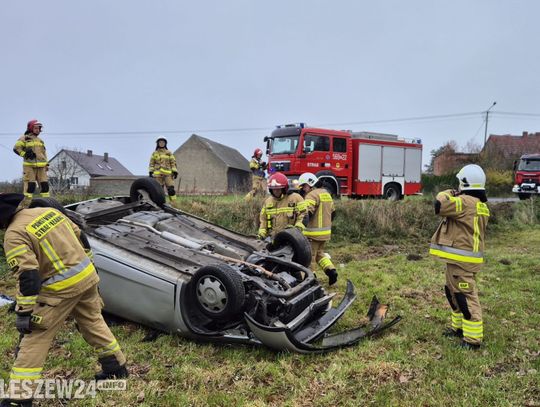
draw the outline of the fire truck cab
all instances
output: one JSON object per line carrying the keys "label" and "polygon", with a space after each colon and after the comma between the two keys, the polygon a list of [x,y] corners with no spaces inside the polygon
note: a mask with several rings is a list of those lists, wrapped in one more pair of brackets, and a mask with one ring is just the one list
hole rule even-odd
{"label": "fire truck cab", "polygon": [[377,196],[393,200],[401,199],[405,195],[420,193],[422,147],[421,140],[406,141],[395,135],[366,132],[357,132],[306,127],[303,123],[278,126],[265,140],[267,144],[267,153],[270,172],[282,172],[291,180],[298,178],[303,172],[311,172],[321,179],[328,190],[335,196],[348,196],[354,198]]}
{"label": "fire truck cab", "polygon": [[515,180],[515,184],[512,190],[513,193],[517,194],[520,200],[531,198],[533,196],[540,194],[540,154],[527,154],[522,156],[519,161],[514,162]]}

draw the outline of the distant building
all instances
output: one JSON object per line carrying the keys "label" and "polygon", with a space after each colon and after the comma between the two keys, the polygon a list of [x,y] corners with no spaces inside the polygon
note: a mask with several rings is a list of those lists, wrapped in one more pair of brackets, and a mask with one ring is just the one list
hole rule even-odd
{"label": "distant building", "polygon": [[452,148],[448,148],[443,150],[440,154],[433,158],[433,174],[438,176],[447,174],[452,172],[456,172],[462,167],[467,164],[473,163],[477,163],[479,160],[479,154],[475,153],[461,153],[455,152]]}
{"label": "distant building", "polygon": [[107,178],[128,177],[135,179],[136,177],[117,160],[105,152],[103,156],[94,154],[90,149],[86,153],[64,149],[61,149],[49,162],[49,178],[51,186],[57,192],[71,189],[86,188],[92,186],[92,180],[98,178]]}
{"label": "distant building", "polygon": [[179,174],[175,187],[178,194],[217,194],[240,193],[246,192],[251,184],[251,173],[248,160],[237,150],[203,137],[194,134],[174,152]]}
{"label": "distant building", "polygon": [[503,169],[511,169],[514,161],[519,159],[522,154],[531,154],[540,153],[540,132],[533,133],[523,132],[521,136],[509,135],[490,135],[481,153],[483,161],[489,162],[492,168]]}

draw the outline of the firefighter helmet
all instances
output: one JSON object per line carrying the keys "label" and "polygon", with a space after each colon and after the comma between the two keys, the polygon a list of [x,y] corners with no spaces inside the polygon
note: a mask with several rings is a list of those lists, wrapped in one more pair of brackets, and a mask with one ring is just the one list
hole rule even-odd
{"label": "firefighter helmet", "polygon": [[267,185],[269,190],[276,189],[284,189],[286,193],[287,191],[289,186],[287,177],[282,173],[279,172],[275,173],[269,177]]}
{"label": "firefighter helmet", "polygon": [[461,191],[470,190],[484,190],[485,188],[486,176],[483,170],[479,165],[474,164],[470,164],[465,166],[460,170],[456,176],[459,181],[459,188]]}
{"label": "firefighter helmet", "polygon": [[263,153],[261,149],[259,148],[257,148],[254,150],[253,157],[257,157],[258,158],[262,157]]}
{"label": "firefighter helmet", "polygon": [[35,125],[37,125],[41,127],[43,126],[41,122],[40,122],[36,119],[31,119],[27,124],[27,132],[32,132]]}
{"label": "firefighter helmet", "polygon": [[301,187],[305,184],[306,184],[313,188],[316,184],[318,181],[318,179],[313,173],[307,172],[301,175],[298,180],[299,182],[299,186]]}

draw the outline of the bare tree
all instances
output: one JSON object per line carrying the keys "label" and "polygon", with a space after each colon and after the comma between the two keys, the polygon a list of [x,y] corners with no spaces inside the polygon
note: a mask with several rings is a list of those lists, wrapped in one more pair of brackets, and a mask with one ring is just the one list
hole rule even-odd
{"label": "bare tree", "polygon": [[73,188],[73,184],[77,184],[78,178],[87,175],[83,168],[66,153],[62,152],[52,164],[50,164],[48,173],[51,190],[56,194],[64,194]]}

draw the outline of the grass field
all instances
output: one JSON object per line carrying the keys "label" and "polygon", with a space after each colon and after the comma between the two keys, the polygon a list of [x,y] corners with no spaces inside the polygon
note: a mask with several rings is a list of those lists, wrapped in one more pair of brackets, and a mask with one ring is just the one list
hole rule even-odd
{"label": "grass field", "polygon": [[[522,202],[519,212],[503,207],[495,214],[487,243],[486,264],[479,277],[480,294],[484,312],[485,345],[478,353],[457,348],[457,341],[442,337],[441,333],[450,316],[443,290],[443,265],[426,255],[428,238],[436,221],[429,215],[429,203],[413,202],[414,209],[403,224],[388,223],[387,203],[360,203],[354,209],[344,202],[338,205],[343,220],[336,224],[337,230],[350,229],[353,210],[366,217],[377,208],[378,221],[366,219],[362,227],[372,229],[358,231],[358,238],[336,236],[330,250],[339,266],[340,280],[330,291],[343,292],[348,278],[356,285],[358,299],[336,328],[350,328],[362,321],[372,296],[377,295],[382,302],[391,304],[389,316],[402,315],[403,321],[380,337],[363,342],[354,347],[323,355],[304,355],[276,353],[262,348],[206,344],[162,334],[154,342],[142,342],[148,330],[131,323],[114,324],[112,328],[127,356],[131,375],[126,392],[101,392],[96,398],[70,402],[69,406],[181,406],[185,405],[206,406],[313,406],[540,406],[540,231],[535,208],[530,209]],[[92,351],[84,342],[71,321],[57,338],[47,360],[45,377],[91,379],[98,367]],[[7,379],[17,338],[13,315],[1,308],[0,317],[4,322],[0,327],[1,377]],[[13,294],[15,280],[7,274],[2,260],[0,292]],[[199,206],[202,213],[215,203],[194,199],[178,203],[185,209]],[[520,219],[519,228],[503,221]],[[418,260],[406,260],[409,254],[420,255]],[[255,210],[245,215],[250,219],[257,214]],[[229,208],[229,218],[235,216]]]}

